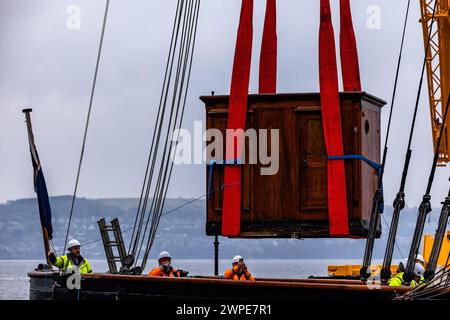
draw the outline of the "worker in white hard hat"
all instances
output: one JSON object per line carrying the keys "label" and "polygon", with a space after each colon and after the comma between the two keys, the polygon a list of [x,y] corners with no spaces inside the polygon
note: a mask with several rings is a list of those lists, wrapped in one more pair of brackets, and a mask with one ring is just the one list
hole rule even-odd
{"label": "worker in white hard hat", "polygon": [[425,282],[425,280],[424,276],[425,270],[424,266],[420,263],[416,262],[414,268],[414,280],[413,280],[417,285],[421,284]]}
{"label": "worker in white hard hat", "polygon": [[254,277],[251,274],[248,270],[248,269],[244,261],[243,257],[236,255],[232,260],[232,268],[225,271],[224,276],[225,279],[234,280],[242,280],[255,281]]}
{"label": "worker in white hard hat", "polygon": [[406,258],[402,259],[399,263],[397,273],[405,272],[406,271],[406,267],[408,259]]}
{"label": "worker in white hard hat", "polygon": [[424,257],[420,254],[418,254],[415,260],[415,262],[421,264],[424,268],[426,267],[426,263]]}
{"label": "worker in white hard hat", "polygon": [[[411,281],[409,285],[412,287],[415,287],[424,282],[425,280],[423,276],[425,271],[424,267],[419,263],[415,263],[414,268],[414,280]],[[406,285],[406,284],[403,278],[404,274],[404,272],[400,272],[395,275],[389,280],[389,286],[401,286]],[[406,268],[407,263],[406,261],[405,266]]]}
{"label": "worker in white hard hat", "polygon": [[171,262],[172,258],[169,252],[165,251],[163,251],[158,255],[158,260],[159,266],[151,270],[148,275],[150,276],[163,277],[168,277],[172,278],[177,277],[185,277],[187,276],[189,272],[183,270],[179,270],[175,269],[171,266]]}
{"label": "worker in white hard hat", "polygon": [[75,239],[73,239],[68,242],[67,247],[68,253],[65,255],[57,257],[53,251],[50,251],[48,255],[52,264],[57,267],[63,272],[74,271],[78,270],[81,274],[92,273],[92,269],[87,259],[83,258],[81,255],[81,245],[79,241]]}
{"label": "worker in white hard hat", "polygon": [[[399,262],[397,273],[404,272],[405,272],[408,259],[406,257]],[[421,264],[425,269],[426,267],[426,263],[424,258],[422,255],[418,254],[415,260],[415,262]]]}

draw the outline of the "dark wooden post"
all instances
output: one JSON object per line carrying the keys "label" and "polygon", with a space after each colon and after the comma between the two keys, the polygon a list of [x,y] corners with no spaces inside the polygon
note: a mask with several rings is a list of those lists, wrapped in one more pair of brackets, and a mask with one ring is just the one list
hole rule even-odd
{"label": "dark wooden post", "polygon": [[46,259],[47,263],[51,268],[52,264],[48,255],[50,251],[50,247],[49,243],[48,232],[46,228],[44,227],[42,227],[43,238],[45,254]]}
{"label": "dark wooden post", "polygon": [[[27,126],[28,135],[29,135],[30,150],[36,147],[34,145],[34,140],[32,132],[31,117],[32,108],[26,108],[21,111],[25,114],[25,115]],[[45,255],[46,260],[48,265],[52,266],[50,259],[48,256],[50,249],[48,231],[46,227],[42,226],[42,232],[44,245]],[[32,155],[33,161],[36,161],[37,165],[39,165],[39,159],[37,155],[37,151],[35,149],[35,159],[33,157],[33,152],[32,150]]]}

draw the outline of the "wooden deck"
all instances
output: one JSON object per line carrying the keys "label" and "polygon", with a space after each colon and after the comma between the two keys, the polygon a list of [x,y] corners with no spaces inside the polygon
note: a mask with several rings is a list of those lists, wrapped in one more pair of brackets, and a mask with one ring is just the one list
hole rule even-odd
{"label": "wooden deck", "polygon": [[75,290],[69,291],[64,284],[66,280],[55,273],[34,272],[29,273],[30,281],[30,300],[50,299],[59,300],[73,299],[90,300],[102,299],[121,300],[137,299],[164,300],[184,299],[214,301],[228,300],[255,301],[273,300],[280,301],[311,300],[389,300],[398,295],[408,292],[410,288],[406,287],[370,286],[358,280],[308,279],[258,279],[254,282],[225,280],[215,277],[164,278],[158,277],[117,275],[98,273],[83,275],[79,295]]}

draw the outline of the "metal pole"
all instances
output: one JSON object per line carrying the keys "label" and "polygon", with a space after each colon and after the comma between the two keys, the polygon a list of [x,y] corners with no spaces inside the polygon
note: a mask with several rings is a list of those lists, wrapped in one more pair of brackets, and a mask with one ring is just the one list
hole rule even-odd
{"label": "metal pole", "polygon": [[219,275],[219,246],[218,235],[215,235],[214,248],[215,263],[214,266],[214,275],[217,276]]}
{"label": "metal pole", "polygon": [[446,228],[448,221],[450,210],[450,190],[448,195],[443,203],[443,205],[440,216],[437,230],[436,231],[434,239],[434,242],[431,253],[429,257],[426,271],[424,276],[426,280],[433,278],[439,257],[442,246],[442,244],[445,234]]}
{"label": "metal pole", "polygon": [[[367,280],[371,275],[370,265],[371,263],[373,252],[374,243],[376,235],[378,222],[380,214],[380,200],[382,197],[382,192],[379,186],[374,195],[373,200],[370,220],[369,227],[365,249],[363,264],[360,270],[360,275],[363,280]],[[381,181],[381,176],[379,180]]]}
{"label": "metal pole", "polygon": [[391,267],[394,249],[401,210],[405,207],[405,192],[399,192],[396,197],[393,204],[394,205],[394,209],[391,222],[385,254],[383,263],[383,267],[381,271],[381,279],[385,284],[391,277]]}

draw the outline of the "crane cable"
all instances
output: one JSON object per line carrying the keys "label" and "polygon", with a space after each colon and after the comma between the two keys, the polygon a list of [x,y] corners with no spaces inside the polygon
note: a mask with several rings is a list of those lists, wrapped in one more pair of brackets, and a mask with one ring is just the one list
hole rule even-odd
{"label": "crane cable", "polygon": [[97,79],[99,67],[100,63],[104,37],[108,15],[110,0],[106,0],[101,35],[97,55],[95,70],[93,80],[90,96],[88,111],[85,126],[82,144],[75,183],[71,204],[68,224],[65,238],[63,254],[65,252],[70,229],[76,197],[83,158],[84,154],[87,136],[92,108],[96,86]]}
{"label": "crane cable", "polygon": [[[403,26],[400,49],[397,64],[393,90],[388,121],[387,131],[385,139],[380,174],[378,184],[378,188],[374,196],[370,225],[368,237],[366,244],[366,246],[363,267],[360,272],[363,277],[367,276],[368,272],[367,272],[371,262],[372,255],[378,217],[382,211],[383,201],[384,203],[382,189],[384,172],[388,151],[389,150],[388,145],[393,114],[396,98],[403,53],[410,8],[411,0],[408,0]],[[382,216],[385,223],[390,227],[384,216]],[[396,243],[396,246],[401,255],[403,254]]]}

